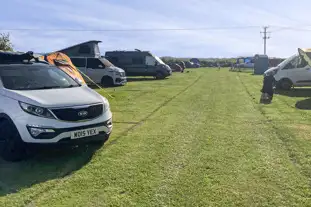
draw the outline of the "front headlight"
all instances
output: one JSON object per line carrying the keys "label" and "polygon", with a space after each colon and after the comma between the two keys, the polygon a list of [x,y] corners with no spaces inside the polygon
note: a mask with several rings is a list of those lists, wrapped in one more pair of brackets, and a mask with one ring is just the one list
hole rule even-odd
{"label": "front headlight", "polygon": [[103,113],[104,113],[110,109],[110,105],[108,100],[105,98],[103,98]]}
{"label": "front headlight", "polygon": [[19,102],[20,105],[23,110],[28,113],[32,115],[33,115],[46,118],[55,119],[55,118],[48,109],[36,106],[21,102]]}
{"label": "front headlight", "polygon": [[117,74],[115,75],[122,76],[122,73],[120,72],[114,72]]}

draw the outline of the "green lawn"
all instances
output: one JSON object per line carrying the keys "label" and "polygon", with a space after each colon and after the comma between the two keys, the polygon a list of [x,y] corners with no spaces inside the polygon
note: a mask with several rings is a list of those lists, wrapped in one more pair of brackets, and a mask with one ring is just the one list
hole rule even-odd
{"label": "green lawn", "polygon": [[305,88],[275,95],[272,105],[259,105],[262,76],[254,76],[249,73],[229,72],[227,68],[220,71],[213,69],[196,69],[184,74],[178,73],[165,80],[150,80],[129,82],[125,87],[110,88],[106,90],[115,98],[110,100],[114,116],[114,128],[112,138],[102,147],[88,146],[65,151],[61,150],[42,152],[31,160],[16,164],[6,163],[0,160],[0,206],[151,206],[311,206],[311,109],[311,89]]}

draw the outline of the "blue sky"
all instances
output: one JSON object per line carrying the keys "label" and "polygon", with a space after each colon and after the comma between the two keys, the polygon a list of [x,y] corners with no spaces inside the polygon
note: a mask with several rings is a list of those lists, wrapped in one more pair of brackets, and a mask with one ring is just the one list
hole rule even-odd
{"label": "blue sky", "polygon": [[274,31],[268,41],[268,55],[282,57],[289,56],[297,51],[298,47],[311,47],[311,31],[280,30],[280,26],[311,29],[310,16],[311,1],[305,0],[293,1],[289,0],[237,0],[233,1],[227,0],[123,0],[56,0],[50,1],[26,0],[11,0],[1,2],[3,8],[0,14],[0,29],[22,28],[41,29],[87,29],[91,30],[108,29],[196,28],[225,27],[233,27],[256,26],[252,28],[229,30],[169,31],[119,32],[72,32],[56,30],[50,31],[10,31],[12,41],[16,50],[23,51],[48,52],[57,50],[81,42],[95,39],[103,41],[100,46],[102,53],[109,50],[122,50],[138,48],[144,50],[149,50],[160,56],[191,57],[230,57],[244,55],[251,55],[263,52],[263,44],[260,32],[262,26],[271,25],[270,30]]}

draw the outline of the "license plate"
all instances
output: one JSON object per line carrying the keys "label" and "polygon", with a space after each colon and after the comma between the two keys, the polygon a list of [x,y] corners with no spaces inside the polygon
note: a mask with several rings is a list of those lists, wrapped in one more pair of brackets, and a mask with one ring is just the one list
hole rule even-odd
{"label": "license plate", "polygon": [[77,139],[91,136],[98,135],[99,133],[98,129],[96,128],[91,128],[93,129],[88,129],[75,131],[71,132],[71,139]]}

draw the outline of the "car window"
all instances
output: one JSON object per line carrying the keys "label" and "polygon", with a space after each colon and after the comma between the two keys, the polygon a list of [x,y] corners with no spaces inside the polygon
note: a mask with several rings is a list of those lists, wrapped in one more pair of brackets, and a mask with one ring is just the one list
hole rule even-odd
{"label": "car window", "polygon": [[132,64],[140,64],[138,65],[144,64],[144,60],[143,57],[136,57],[132,58]]}
{"label": "car window", "polygon": [[99,59],[95,58],[88,58],[87,61],[87,68],[98,69],[104,69],[105,67],[105,66]]}
{"label": "car window", "polygon": [[32,90],[47,89],[60,88],[77,87],[80,85],[73,80],[70,76],[60,69],[54,66],[44,66],[33,65],[29,66],[10,66],[0,67],[0,77],[5,88],[13,90]]}
{"label": "car window", "polygon": [[156,60],[154,57],[150,56],[146,56],[146,64],[150,66],[155,66]]}
{"label": "car window", "polygon": [[72,63],[77,67],[82,67],[83,69],[86,65],[86,59],[84,58],[71,58]]}
{"label": "car window", "polygon": [[297,67],[298,68],[303,68],[307,66],[309,64],[304,60],[306,59],[304,59],[299,56]]}
{"label": "car window", "polygon": [[102,64],[106,67],[113,67],[114,66],[110,61],[105,58],[101,57],[103,58],[99,58],[99,62],[100,60]]}
{"label": "car window", "polygon": [[119,64],[124,65],[131,65],[132,63],[132,58],[125,55],[123,57],[122,55],[119,59]]}

